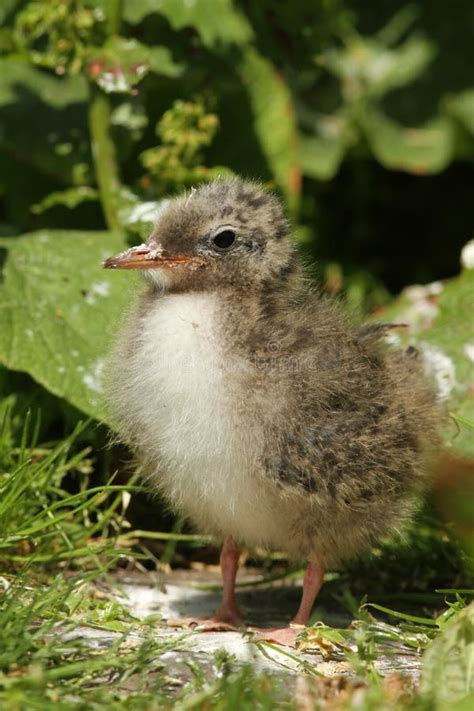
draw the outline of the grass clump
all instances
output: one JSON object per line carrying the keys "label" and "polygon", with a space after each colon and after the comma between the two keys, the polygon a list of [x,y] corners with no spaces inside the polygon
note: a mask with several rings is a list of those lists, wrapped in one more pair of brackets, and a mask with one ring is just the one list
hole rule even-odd
{"label": "grass clump", "polygon": [[[239,663],[226,653],[218,653],[210,666],[189,653],[186,635],[167,635],[154,618],[136,619],[114,592],[114,569],[120,562],[147,556],[144,547],[133,547],[139,539],[164,540],[167,564],[171,545],[198,545],[199,537],[179,531],[163,532],[133,531],[123,517],[131,494],[142,491],[133,480],[125,485],[116,483],[112,475],[103,485],[98,477],[94,451],[84,444],[85,425],[80,425],[64,440],[39,444],[40,420],[27,416],[20,435],[16,435],[11,414],[6,411],[0,433],[0,708],[10,711],[83,710],[204,709],[208,711],[283,710],[442,711],[448,707],[467,711],[474,686],[472,667],[474,652],[472,589],[457,587],[432,588],[437,583],[459,579],[463,558],[449,534],[428,516],[418,523],[418,540],[408,532],[405,543],[382,546],[368,559],[331,574],[321,596],[325,607],[346,607],[354,622],[348,627],[336,627],[318,622],[301,633],[299,651],[280,650],[282,677],[256,672],[252,665]],[[379,660],[402,653],[410,656],[426,652],[420,688],[399,673],[385,677]],[[300,653],[317,651],[324,661],[344,662],[354,677],[329,674]],[[296,572],[269,569],[265,582],[294,577]],[[186,674],[170,665],[166,653],[179,652]],[[400,555],[410,543],[410,570],[401,570]],[[257,643],[257,653],[267,656],[275,651],[270,644]],[[362,604],[353,596],[362,592]],[[444,668],[450,671],[444,682]]]}
{"label": "grass clump", "polygon": [[[272,709],[281,697],[279,684],[266,675],[256,675],[249,667],[239,670],[225,658],[216,661],[216,680],[210,684],[197,663],[190,668],[190,679],[183,691],[181,679],[170,676],[161,657],[170,650],[179,650],[183,643],[182,637],[160,635],[155,619],[138,620],[111,594],[96,586],[98,578],[114,584],[109,571],[121,560],[145,556],[129,547],[136,536],[124,527],[123,509],[130,494],[141,490],[136,484],[118,485],[111,479],[106,485],[92,485],[94,466],[91,449],[80,445],[85,425],[80,425],[64,440],[38,445],[39,421],[27,416],[19,441],[15,444],[11,413],[6,412],[3,418],[0,442],[0,708],[10,711],[35,711],[81,709],[103,711],[175,708],[243,709]],[[172,539],[172,534],[164,533],[158,537]]]}
{"label": "grass clump", "polygon": [[[138,488],[132,485],[125,487],[110,482],[103,486],[90,486],[90,477],[93,471],[90,448],[80,447],[79,440],[85,425],[79,425],[70,436],[59,442],[38,445],[39,420],[34,421],[28,415],[17,447],[0,447],[2,455],[0,475],[0,556],[2,563],[0,588],[0,707],[7,709],[48,709],[53,704],[58,708],[86,708],[86,703],[99,704],[97,708],[115,707],[114,693],[106,690],[108,680],[122,680],[153,663],[159,669],[159,656],[170,647],[168,643],[156,639],[115,600],[96,593],[92,583],[98,576],[106,576],[109,569],[131,550],[116,546],[116,540],[122,528],[122,506],[124,493]],[[100,646],[88,639],[85,631],[92,628],[113,633],[112,644]],[[8,411],[4,416],[1,437],[1,442],[11,441],[12,420]]]}

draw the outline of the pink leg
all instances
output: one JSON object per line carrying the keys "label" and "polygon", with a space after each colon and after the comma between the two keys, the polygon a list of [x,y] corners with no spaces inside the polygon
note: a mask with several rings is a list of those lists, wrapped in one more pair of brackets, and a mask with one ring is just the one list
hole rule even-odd
{"label": "pink leg", "polygon": [[242,625],[242,617],[235,598],[235,584],[239,561],[239,550],[232,539],[228,537],[225,541],[221,551],[220,558],[221,573],[223,581],[223,596],[221,604],[214,614],[208,616],[176,619],[169,619],[167,623],[171,626],[182,627],[194,627],[198,626],[205,631],[219,631],[234,630]]}
{"label": "pink leg", "polygon": [[304,577],[302,597],[299,608],[291,623],[301,625],[306,625],[310,617],[314,602],[323,582],[325,570],[323,565],[309,562]]}
{"label": "pink leg", "polygon": [[227,538],[221,550],[220,559],[221,573],[223,581],[223,596],[221,605],[213,616],[213,619],[220,620],[236,626],[241,623],[241,614],[236,602],[235,595],[235,584],[239,563],[239,551],[232,538]]}
{"label": "pink leg", "polygon": [[[302,626],[306,625],[309,619],[315,599],[323,583],[325,570],[324,566],[320,564],[309,562],[304,576],[302,597],[299,608],[295,616],[289,624],[294,625]],[[296,627],[289,626],[285,628],[277,629],[257,630],[257,640],[263,640],[280,644],[287,646],[294,646],[296,638],[300,630]]]}

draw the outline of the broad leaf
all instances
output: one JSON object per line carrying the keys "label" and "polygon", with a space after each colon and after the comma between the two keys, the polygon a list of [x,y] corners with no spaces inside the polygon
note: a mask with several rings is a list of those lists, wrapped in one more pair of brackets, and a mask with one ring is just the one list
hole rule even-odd
{"label": "broad leaf", "polygon": [[98,419],[106,419],[106,411],[102,398],[102,371],[114,330],[128,304],[134,279],[130,275],[103,270],[101,264],[104,259],[125,247],[124,237],[106,232],[84,232],[42,231],[11,239],[2,239],[1,246],[7,250],[0,287],[0,363],[13,370],[25,371],[52,393],[65,399],[84,412]]}
{"label": "broad leaf", "polygon": [[40,202],[31,206],[31,211],[35,214],[40,214],[48,210],[53,207],[60,205],[72,209],[85,202],[94,201],[99,201],[99,194],[96,189],[86,186],[78,186],[62,191],[56,191],[49,194]]}
{"label": "broad leaf", "polygon": [[420,350],[426,361],[428,369],[436,377],[439,391],[445,398],[450,411],[458,421],[447,426],[445,434],[447,447],[453,454],[465,459],[474,459],[474,439],[472,426],[474,422],[474,393],[472,389],[474,370],[474,342],[472,326],[472,316],[474,300],[474,269],[466,269],[459,277],[445,283],[437,282],[431,285],[411,287],[405,290],[397,301],[380,315],[381,320],[408,324],[407,334],[397,333],[390,337],[398,345],[412,344]]}
{"label": "broad leaf", "polygon": [[294,210],[298,208],[301,184],[301,172],[299,162],[297,125],[291,95],[287,85],[270,61],[263,57],[254,48],[247,48],[239,70],[249,98],[254,118],[254,127],[263,152],[279,186],[285,195],[289,206]]}
{"label": "broad leaf", "polygon": [[405,127],[390,119],[378,111],[374,110],[367,113],[362,120],[362,125],[368,142],[377,159],[387,168],[404,171],[420,175],[439,172],[446,168],[453,156],[454,148],[454,139],[451,121],[447,119],[436,119],[421,127]]}
{"label": "broad leaf", "polygon": [[299,143],[299,154],[302,171],[306,175],[321,180],[331,180],[336,174],[350,144],[349,126],[345,117],[342,112],[338,114],[315,117],[314,123],[317,133],[313,136],[301,136]]}
{"label": "broad leaf", "polygon": [[25,94],[29,92],[44,103],[55,109],[62,109],[70,105],[87,100],[87,85],[84,79],[78,76],[63,78],[58,78],[21,61],[17,61],[6,59],[0,59],[0,106],[8,105],[18,101],[19,97],[25,102]]}
{"label": "broad leaf", "polygon": [[335,176],[344,157],[345,151],[345,146],[341,141],[335,140],[331,141],[320,137],[302,137],[300,141],[299,154],[302,171],[304,175],[321,180],[330,180]]}
{"label": "broad leaf", "polygon": [[16,6],[20,5],[21,0],[2,0],[2,3],[0,5],[0,23],[4,23],[10,13],[11,13],[15,10]]}
{"label": "broad leaf", "polygon": [[461,702],[465,709],[471,708],[474,697],[474,603],[471,603],[467,608],[457,614],[454,619],[438,637],[430,645],[424,655],[420,689],[430,702],[430,707],[435,711],[442,711],[449,708],[455,709],[461,709]]}
{"label": "broad leaf", "polygon": [[410,37],[403,44],[396,48],[391,48],[376,40],[353,34],[342,49],[332,47],[316,58],[319,64],[341,79],[346,100],[352,101],[361,97],[381,97],[393,90],[408,84],[421,75],[434,56],[434,46],[423,37]]}
{"label": "broad leaf", "polygon": [[84,140],[87,130],[86,102],[87,98],[87,83],[83,77],[66,77],[59,79],[24,63],[0,59],[0,148],[16,156],[22,164],[32,166],[47,175],[52,175],[66,182],[72,181],[77,172],[86,173],[90,158],[89,147]]}
{"label": "broad leaf", "polygon": [[185,66],[175,62],[169,49],[164,46],[156,45],[149,48],[149,55],[148,59],[150,66],[150,70],[157,74],[171,78],[175,78],[181,76],[185,70]]}
{"label": "broad leaf", "polygon": [[459,120],[472,135],[474,135],[474,89],[469,89],[447,99],[446,105],[448,112]]}
{"label": "broad leaf", "polygon": [[[474,292],[474,270],[467,270],[457,279],[447,283],[440,295],[438,303],[439,312],[431,328],[423,339],[423,343],[431,346],[447,356],[451,360],[454,370],[454,384],[450,399],[451,411],[461,420],[459,433],[450,443],[451,448],[474,460],[474,394],[473,390],[474,372],[474,345],[473,322]],[[462,424],[464,421],[472,423],[470,427]]]}
{"label": "broad leaf", "polygon": [[124,19],[133,24],[139,23],[149,14],[156,13],[164,15],[174,29],[180,30],[186,27],[192,27],[197,31],[205,45],[210,46],[220,43],[227,43],[244,44],[252,38],[252,30],[246,19],[233,5],[232,0],[125,0],[124,7]]}

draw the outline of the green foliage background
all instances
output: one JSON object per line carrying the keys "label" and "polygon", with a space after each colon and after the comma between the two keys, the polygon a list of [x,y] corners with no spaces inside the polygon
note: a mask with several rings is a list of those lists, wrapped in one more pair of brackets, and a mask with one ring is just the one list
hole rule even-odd
{"label": "green foliage background", "polygon": [[[6,708],[128,708],[163,708],[165,679],[150,684],[149,670],[174,643],[156,639],[156,619],[142,620],[150,629],[139,648],[120,647],[126,636],[99,655],[62,637],[60,623],[129,633],[139,622],[119,606],[83,591],[84,585],[131,556],[169,565],[180,542],[187,562],[199,544],[199,557],[206,557],[205,540],[181,531],[182,520],[146,503],[142,488],[123,477],[117,452],[107,446],[107,414],[102,397],[102,373],[112,338],[135,290],[134,275],[102,270],[104,258],[145,237],[167,196],[219,175],[236,174],[259,179],[281,195],[294,225],[294,236],[316,279],[327,292],[343,296],[355,316],[408,323],[409,329],[392,334],[396,345],[415,344],[430,361],[445,392],[450,415],[445,432],[445,456],[431,491],[438,517],[429,507],[401,541],[374,548],[372,556],[346,565],[323,587],[322,602],[345,604],[357,619],[350,631],[316,626],[305,633],[356,642],[357,654],[349,653],[355,672],[370,681],[362,700],[364,709],[472,708],[473,606],[465,608],[474,555],[474,398],[474,245],[471,214],[474,152],[474,100],[472,42],[474,6],[470,0],[416,0],[406,5],[387,0],[0,0],[0,529],[2,604],[0,608],[0,700]],[[224,658],[216,682],[208,686],[197,666],[177,708],[292,708],[273,681],[246,668],[234,674]],[[373,665],[383,639],[426,650],[419,693],[406,703],[387,699]],[[396,626],[372,618],[354,599],[358,595],[408,606],[408,614],[372,603],[376,611],[402,620]],[[143,691],[117,690],[116,678],[127,681],[132,673],[143,674]],[[456,596],[440,614],[440,595]],[[138,539],[162,546],[145,553]],[[362,708],[360,696],[343,708]]]}
{"label": "green foliage background", "polygon": [[[354,312],[410,322],[409,340],[448,365],[453,423],[446,435],[447,446],[457,457],[473,458],[472,358],[473,260],[467,247],[464,272],[460,277],[460,250],[468,242],[474,148],[474,93],[470,73],[472,3],[460,0],[449,17],[444,3],[419,1],[403,7],[393,1],[318,0],[286,2],[238,0],[3,0],[0,9],[0,241],[3,268],[0,286],[0,380],[5,403],[43,404],[45,433],[67,431],[82,413],[106,422],[101,377],[109,343],[134,290],[131,276],[101,271],[103,258],[145,236],[164,199],[170,194],[219,175],[237,173],[263,181],[283,196],[302,252],[315,263],[314,274],[328,291],[343,294]],[[406,285],[447,279],[448,284],[404,292],[398,300],[393,297]],[[101,429],[90,436],[102,441]]]}

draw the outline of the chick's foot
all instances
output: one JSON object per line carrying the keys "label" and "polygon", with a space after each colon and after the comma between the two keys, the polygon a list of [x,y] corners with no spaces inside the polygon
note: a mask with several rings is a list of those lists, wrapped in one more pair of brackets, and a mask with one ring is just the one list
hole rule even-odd
{"label": "chick's foot", "polygon": [[296,647],[296,640],[298,635],[305,627],[298,625],[281,628],[249,628],[249,631],[254,632],[253,640],[257,642],[262,641],[268,642],[294,648]]}
{"label": "chick's foot", "polygon": [[198,627],[200,631],[237,631],[243,628],[243,618],[238,606],[222,606],[211,615],[205,616],[198,616],[170,619],[167,620],[168,626],[193,629]]}

